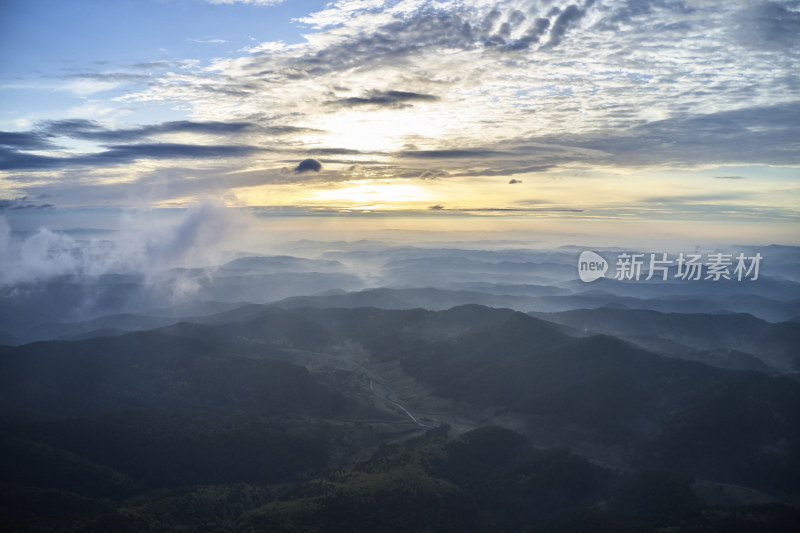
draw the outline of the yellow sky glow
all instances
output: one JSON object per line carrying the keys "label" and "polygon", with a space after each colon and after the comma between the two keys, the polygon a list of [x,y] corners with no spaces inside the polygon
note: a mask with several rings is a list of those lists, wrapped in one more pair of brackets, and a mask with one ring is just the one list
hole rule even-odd
{"label": "yellow sky glow", "polygon": [[343,187],[332,189],[314,191],[308,200],[315,203],[320,202],[326,203],[335,202],[357,205],[364,205],[389,204],[398,207],[407,207],[418,202],[426,202],[432,200],[432,195],[422,186],[385,180],[365,180],[351,182]]}

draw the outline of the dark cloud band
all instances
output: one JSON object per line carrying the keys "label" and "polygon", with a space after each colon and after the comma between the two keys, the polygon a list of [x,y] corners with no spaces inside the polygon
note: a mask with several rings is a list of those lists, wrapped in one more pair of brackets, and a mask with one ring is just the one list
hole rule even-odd
{"label": "dark cloud band", "polygon": [[243,145],[197,145],[162,143],[140,144],[110,146],[108,150],[86,155],[61,157],[47,156],[0,148],[0,170],[37,170],[87,166],[98,166],[128,163],[140,159],[156,159],[161,160],[194,158],[201,159],[248,156],[261,149],[255,147]]}
{"label": "dark cloud band", "polygon": [[439,98],[430,94],[392,90],[387,91],[372,91],[361,97],[352,97],[339,99],[331,102],[333,104],[347,107],[351,107],[367,105],[390,107],[401,107],[407,105],[407,102],[424,101],[435,101]]}

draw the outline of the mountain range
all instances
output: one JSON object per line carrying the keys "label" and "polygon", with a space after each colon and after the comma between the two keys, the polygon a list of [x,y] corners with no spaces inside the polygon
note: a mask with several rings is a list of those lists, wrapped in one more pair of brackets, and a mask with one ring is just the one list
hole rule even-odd
{"label": "mountain range", "polygon": [[[5,333],[0,342],[0,510],[15,531],[557,531],[793,531],[800,518],[800,324],[796,320],[795,280],[774,278],[784,293],[758,296],[770,312],[734,312],[722,305],[732,297],[709,284],[698,289],[711,313],[657,286],[579,285],[568,279],[567,252],[538,256],[517,251],[453,253],[443,286],[376,286],[366,282],[420,272],[419,284],[432,281],[424,271],[442,263],[443,252],[399,248],[383,258],[373,244],[361,251],[346,250],[315,259],[246,256],[215,268],[171,271],[168,279],[191,281],[190,298],[161,295],[159,281],[119,275],[96,280],[62,279],[7,290],[0,302]],[[522,279],[535,260],[542,262],[538,284]],[[71,297],[84,302],[83,310],[67,309]],[[686,312],[654,309],[669,304]],[[35,312],[50,297],[53,307]],[[355,276],[354,256],[363,270]]]}

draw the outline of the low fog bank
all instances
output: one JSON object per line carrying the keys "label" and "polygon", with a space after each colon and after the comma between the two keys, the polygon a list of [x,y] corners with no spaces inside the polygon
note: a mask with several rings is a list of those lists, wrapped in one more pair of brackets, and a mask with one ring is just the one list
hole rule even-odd
{"label": "low fog bank", "polygon": [[[545,249],[530,243],[499,241],[462,242],[447,246],[433,243],[412,245],[374,240],[280,242],[280,225],[276,222],[269,233],[240,210],[201,205],[173,217],[156,217],[146,213],[123,215],[115,232],[90,240],[80,232],[60,232],[45,228],[26,234],[12,232],[6,220],[0,216],[0,343],[11,344],[151,328],[228,311],[241,305],[278,303],[284,307],[353,307],[370,306],[390,309],[423,308],[438,310],[471,303],[529,312],[556,313],[582,309],[647,310],[666,313],[723,315],[742,312],[769,322],[798,320],[800,309],[800,248],[783,246],[735,247],[685,251],[707,255],[714,253],[762,255],[758,278],[737,280],[730,265],[731,279],[676,279],[674,266],[666,282],[658,274],[648,281],[647,249],[639,280],[614,280],[615,258],[627,249],[568,246]],[[608,259],[607,277],[588,283],[579,280],[578,259],[583,250],[593,250]],[[597,318],[584,324],[571,319],[564,324],[578,329],[597,330]],[[668,340],[683,346],[674,335]]]}

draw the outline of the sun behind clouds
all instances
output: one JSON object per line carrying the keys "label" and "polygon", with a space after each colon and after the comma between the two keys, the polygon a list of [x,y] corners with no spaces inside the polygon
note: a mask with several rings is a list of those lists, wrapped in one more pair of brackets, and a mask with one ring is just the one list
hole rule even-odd
{"label": "sun behind clouds", "polygon": [[307,200],[311,203],[323,203],[327,205],[335,204],[345,208],[350,208],[358,210],[387,209],[398,209],[418,207],[420,202],[429,202],[433,197],[431,193],[421,186],[409,183],[390,180],[356,180],[348,182],[342,187],[332,189],[315,191],[313,196]]}

